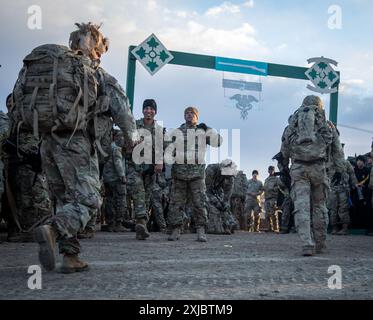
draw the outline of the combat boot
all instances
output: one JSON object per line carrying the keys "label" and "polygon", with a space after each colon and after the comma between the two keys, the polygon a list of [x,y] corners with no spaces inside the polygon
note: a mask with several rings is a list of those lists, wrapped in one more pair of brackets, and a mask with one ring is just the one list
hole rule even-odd
{"label": "combat boot", "polygon": [[338,233],[339,232],[337,227],[335,226],[334,225],[331,233],[333,235],[337,235]]}
{"label": "combat boot", "polygon": [[135,231],[136,229],[136,239],[139,240],[144,240],[150,236],[150,234],[147,229],[146,224],[146,219],[142,218],[144,219],[137,219],[136,224]]}
{"label": "combat boot", "polygon": [[225,226],[224,229],[224,234],[227,235],[231,235],[232,233],[229,227],[227,226]]}
{"label": "combat boot", "polygon": [[348,235],[348,224],[343,224],[342,229],[336,234],[339,235]]}
{"label": "combat boot", "polygon": [[101,231],[106,232],[114,232],[114,223],[108,223],[107,225],[103,225],[101,228]]}
{"label": "combat boot", "polygon": [[328,253],[326,246],[324,243],[316,243],[315,250],[316,254],[323,254]]}
{"label": "combat boot", "polygon": [[123,223],[118,223],[114,226],[113,230],[114,232],[118,232],[120,233],[128,231],[122,224]]}
{"label": "combat boot", "polygon": [[78,233],[77,238],[80,239],[90,239],[94,237],[95,233],[93,230],[85,230],[82,232]]}
{"label": "combat boot", "polygon": [[205,228],[203,227],[198,227],[197,230],[197,241],[200,242],[207,242],[207,238],[205,232]]}
{"label": "combat boot", "polygon": [[56,253],[56,242],[57,234],[55,230],[52,226],[48,225],[43,225],[35,229],[35,240],[39,245],[39,260],[41,264],[47,271],[51,271],[55,269]]}
{"label": "combat boot", "polygon": [[87,263],[79,259],[79,258],[77,254],[73,255],[64,254],[63,261],[60,270],[60,272],[66,274],[70,274],[76,272],[80,272],[89,270],[89,267]]}
{"label": "combat boot", "polygon": [[302,249],[302,255],[305,256],[313,256],[314,252],[314,247],[312,246],[304,246]]}
{"label": "combat boot", "polygon": [[176,241],[180,239],[180,231],[181,231],[179,227],[175,227],[177,228],[172,229],[172,231],[169,237],[168,236],[168,241]]}

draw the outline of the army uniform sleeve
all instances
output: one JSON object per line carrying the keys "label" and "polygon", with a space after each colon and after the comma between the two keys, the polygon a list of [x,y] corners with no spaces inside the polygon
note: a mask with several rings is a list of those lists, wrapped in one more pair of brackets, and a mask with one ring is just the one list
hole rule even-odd
{"label": "army uniform sleeve", "polygon": [[257,194],[257,196],[260,196],[264,191],[264,186],[262,182],[260,180],[259,183],[259,188]]}
{"label": "army uniform sleeve", "polygon": [[124,91],[116,79],[106,73],[105,73],[104,77],[105,87],[105,95],[109,97],[110,101],[109,108],[114,122],[122,131],[126,140],[133,144],[139,140],[136,124],[134,117],[131,110],[129,100]]}
{"label": "army uniform sleeve", "polygon": [[8,136],[9,134],[9,130],[10,122],[8,117],[5,113],[1,112],[0,113],[0,142],[4,141]]}
{"label": "army uniform sleeve", "polygon": [[125,168],[123,165],[123,159],[121,151],[121,148],[115,148],[113,151],[113,161],[115,169],[119,177],[121,177],[121,178],[125,176]]}
{"label": "army uniform sleeve", "polygon": [[219,147],[221,146],[223,142],[223,138],[222,137],[217,131],[217,130],[210,128],[208,128],[206,132],[206,143],[211,146],[214,147]]}
{"label": "army uniform sleeve", "polygon": [[[355,173],[355,172],[350,162],[346,160],[346,170],[349,177],[350,183],[353,185],[351,186],[356,186],[358,183]],[[372,171],[371,173],[371,179],[372,177]],[[372,183],[371,180],[370,183]],[[372,187],[373,189],[373,184]]]}
{"label": "army uniform sleeve", "polygon": [[224,197],[224,201],[226,204],[230,204],[230,200],[233,192],[234,181],[234,177],[232,176],[228,176],[230,177],[226,177],[223,185]]}
{"label": "army uniform sleeve", "polygon": [[282,136],[281,151],[283,158],[283,164],[286,168],[287,167],[289,166],[290,152],[290,147],[288,139],[289,127],[286,127],[284,131]]}
{"label": "army uniform sleeve", "polygon": [[[369,186],[368,184],[369,189],[372,189],[373,191],[373,169],[371,169],[370,175]],[[356,179],[356,176],[355,177]]]}
{"label": "army uniform sleeve", "polygon": [[336,171],[342,173],[344,170],[344,160],[345,162],[344,154],[341,143],[340,144],[339,134],[336,128],[332,124],[332,131],[333,137],[331,147],[331,152],[332,162]]}

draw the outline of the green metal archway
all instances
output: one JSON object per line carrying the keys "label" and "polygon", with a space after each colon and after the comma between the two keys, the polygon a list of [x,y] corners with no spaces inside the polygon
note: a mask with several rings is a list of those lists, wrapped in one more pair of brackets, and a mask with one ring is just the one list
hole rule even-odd
{"label": "green metal archway", "polygon": [[[309,80],[305,74],[308,68],[302,67],[251,61],[241,60],[204,55],[173,51],[169,52],[174,56],[173,60],[168,63],[170,64],[209,69],[221,71],[224,70],[231,72],[241,73],[260,74],[253,72],[246,72],[241,68],[246,66],[244,65],[266,65],[266,76],[280,77],[303,80]],[[127,74],[126,91],[131,104],[131,109],[133,107],[135,87],[136,67],[136,58],[132,52],[137,46],[130,46],[128,53],[128,61]],[[337,124],[338,114],[338,89],[337,92],[330,94],[330,107],[329,120],[336,124]],[[221,62],[220,68],[224,63],[227,69],[217,68],[217,61]],[[334,84],[333,88],[339,88],[339,81]],[[233,63],[229,63],[232,62],[239,61],[239,67]],[[340,76],[339,72],[336,73]]]}

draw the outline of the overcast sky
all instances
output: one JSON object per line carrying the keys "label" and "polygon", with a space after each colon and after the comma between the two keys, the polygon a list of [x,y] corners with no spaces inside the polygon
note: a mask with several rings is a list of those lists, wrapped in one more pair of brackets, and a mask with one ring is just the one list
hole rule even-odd
{"label": "overcast sky", "polygon": [[[341,73],[341,84],[338,122],[342,124],[373,131],[373,43],[371,39],[373,32],[373,2],[369,0],[327,1],[282,1],[268,0],[240,1],[190,0],[186,1],[170,0],[102,0],[10,1],[0,0],[0,38],[1,42],[0,65],[0,99],[3,110],[6,96],[12,89],[23,59],[35,46],[46,43],[67,44],[70,32],[74,30],[74,23],[90,21],[103,24],[102,30],[111,41],[110,51],[102,58],[102,66],[117,78],[125,88],[128,46],[139,44],[152,33],[156,34],[166,47],[171,50],[308,67],[307,58],[323,56],[336,60],[339,64],[337,68]],[[303,97],[312,92],[307,89],[307,81],[233,74],[210,70],[168,65],[152,77],[138,64],[137,69],[134,110],[135,116],[140,118],[142,101],[146,98],[154,98],[158,103],[158,118],[169,128],[178,127],[183,121],[183,109],[192,104],[200,109],[200,121],[218,129],[241,129],[241,168],[248,172],[258,168],[265,179],[267,166],[273,164],[271,157],[279,151],[281,135],[290,114],[301,104]],[[239,111],[231,107],[222,87],[222,78],[261,82],[264,88],[260,98],[257,92],[252,94],[262,101],[249,112],[248,121],[241,120]],[[364,153],[369,152],[373,134],[339,127],[342,142],[346,143],[346,154]],[[42,8],[42,30],[32,30],[28,28],[28,8],[35,4]],[[339,5],[342,10],[342,29],[328,29],[328,8],[332,5]],[[328,95],[323,95],[323,99],[328,106]]]}

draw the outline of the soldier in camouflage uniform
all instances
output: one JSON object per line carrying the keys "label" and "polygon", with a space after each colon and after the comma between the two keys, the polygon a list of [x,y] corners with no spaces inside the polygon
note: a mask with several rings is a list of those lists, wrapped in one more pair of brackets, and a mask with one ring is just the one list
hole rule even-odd
{"label": "soldier in camouflage uniform", "polygon": [[122,154],[122,147],[124,144],[123,134],[119,131],[115,135],[111,146],[111,150],[107,161],[104,166],[103,173],[103,179],[105,187],[106,199],[106,214],[105,219],[108,227],[107,227],[106,231],[111,232],[123,232],[127,230],[123,226],[126,210],[126,188],[125,163]]}
{"label": "soldier in camouflage uniform", "polygon": [[[137,127],[141,135],[144,134],[144,141],[136,147],[135,154],[132,158],[140,158],[137,160],[135,159],[136,166],[138,166],[139,171],[135,171],[138,177],[137,177],[136,181],[143,186],[138,187],[138,191],[144,188],[144,195],[141,195],[141,199],[144,198],[145,202],[145,210],[146,216],[144,216],[144,212],[135,211],[137,223],[141,228],[144,223],[146,225],[150,212],[154,210],[160,228],[165,232],[166,226],[164,219],[162,221],[163,211],[160,203],[162,200],[162,195],[156,194],[162,188],[157,183],[157,174],[160,179],[162,178],[158,175],[163,172],[163,152],[165,144],[161,145],[159,144],[163,143],[164,129],[155,119],[157,112],[157,105],[155,100],[151,99],[146,99],[143,103],[143,118],[136,121]],[[142,234],[137,234],[137,239],[144,240]],[[151,200],[155,201],[156,207],[152,206]],[[146,229],[147,235],[149,234]],[[139,157],[145,157],[142,159]]]}
{"label": "soldier in camouflage uniform", "polygon": [[231,234],[238,223],[234,216],[232,214],[230,207],[231,196],[235,177],[237,173],[236,170],[236,165],[230,160],[228,159],[219,164],[211,164],[206,167],[206,192],[208,203],[208,219],[207,232],[214,234]]}
{"label": "soldier in camouflage uniform", "polygon": [[257,170],[252,171],[252,178],[248,182],[247,193],[246,206],[245,211],[246,215],[245,220],[249,220],[249,232],[260,232],[260,220],[261,206],[260,208],[258,197],[262,194],[264,190],[262,182],[257,178],[259,174]]}
{"label": "soldier in camouflage uniform", "polygon": [[183,224],[185,206],[189,195],[191,196],[193,205],[194,222],[197,229],[197,241],[206,242],[205,228],[207,224],[206,197],[205,174],[205,166],[204,161],[206,144],[215,147],[219,147],[222,142],[221,136],[215,131],[207,126],[203,123],[197,125],[199,114],[198,110],[194,107],[187,107],[184,112],[185,123],[170,136],[176,136],[176,162],[172,168],[172,187],[170,195],[170,203],[168,215],[168,222],[172,232],[168,240],[173,241],[178,240],[180,236],[180,230]]}
{"label": "soldier in camouflage uniform", "polygon": [[[330,167],[328,171],[329,178],[331,182],[330,187],[328,198],[328,207],[330,215],[330,222],[333,229],[332,232],[333,235],[347,235],[350,222],[349,210],[349,206],[350,188],[356,188],[358,182],[353,168],[349,161],[344,160],[344,167],[339,178],[338,174],[336,178],[334,167]],[[339,224],[342,224],[342,227],[339,231]]]}
{"label": "soldier in camouflage uniform", "polygon": [[[95,212],[100,209],[101,205],[99,171],[97,155],[92,139],[97,139],[93,120],[80,130],[62,132],[58,132],[58,139],[57,144],[54,134],[44,134],[41,149],[42,158],[49,185],[57,199],[57,213],[44,225],[37,229],[35,235],[40,246],[39,257],[41,263],[46,270],[53,270],[55,266],[55,241],[59,240],[60,253],[64,255],[60,272],[69,273],[87,270],[89,265],[79,259],[80,245],[76,237],[79,230],[84,228]],[[108,111],[116,124],[120,127],[129,144],[134,144],[138,141],[135,123],[128,100],[122,88],[114,78],[100,68],[96,71],[100,97],[96,106],[97,110],[89,114],[98,115],[102,109]],[[70,35],[70,47],[74,53],[90,59],[92,67],[98,67],[100,56],[108,50],[108,43],[99,30],[99,26],[90,23],[77,25],[79,29]],[[84,95],[88,94],[86,89]]]}
{"label": "soldier in camouflage uniform", "polygon": [[344,157],[338,133],[334,125],[326,120],[322,100],[316,96],[307,96],[304,100],[301,107],[289,118],[289,124],[285,129],[282,138],[281,152],[284,159],[284,166],[288,167],[289,159],[293,160],[290,171],[292,183],[291,193],[295,209],[295,222],[298,232],[303,243],[303,256],[311,256],[315,253],[324,253],[327,232],[328,216],[326,201],[329,186],[326,170],[327,163],[332,163],[335,169],[334,179],[339,177],[343,171],[344,165]]}
{"label": "soldier in camouflage uniform", "polygon": [[234,180],[233,190],[231,198],[231,206],[232,212],[239,224],[241,230],[247,230],[248,226],[247,215],[245,215],[246,199],[247,190],[248,182],[247,178],[243,171],[239,171],[236,176]]}
{"label": "soldier in camouflage uniform", "polygon": [[269,177],[267,177],[264,183],[265,208],[266,219],[268,223],[268,232],[279,232],[278,220],[278,216],[276,211],[277,207],[277,201],[279,189],[279,178],[275,174],[275,169],[273,165],[268,168]]}

